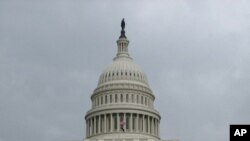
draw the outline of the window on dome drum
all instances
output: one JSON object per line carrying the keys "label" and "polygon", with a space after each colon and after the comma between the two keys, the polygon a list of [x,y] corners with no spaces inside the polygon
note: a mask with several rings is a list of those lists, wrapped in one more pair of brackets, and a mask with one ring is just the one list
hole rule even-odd
{"label": "window on dome drum", "polygon": [[118,99],[117,94],[115,94],[115,103],[117,103]]}
{"label": "window on dome drum", "polygon": [[110,103],[112,103],[112,95],[110,95]]}
{"label": "window on dome drum", "polygon": [[107,104],[107,95],[105,95],[105,104]]}
{"label": "window on dome drum", "polygon": [[129,98],[128,99],[128,94],[126,94],[126,102],[130,101],[128,100]]}
{"label": "window on dome drum", "polygon": [[132,95],[132,103],[134,103],[134,95],[132,93],[131,97]]}
{"label": "window on dome drum", "polygon": [[103,103],[103,96],[101,96],[101,106]]}
{"label": "window on dome drum", "polygon": [[139,95],[137,95],[137,105],[139,102]]}
{"label": "window on dome drum", "polygon": [[121,102],[123,102],[123,94],[119,95],[121,96]]}
{"label": "window on dome drum", "polygon": [[147,97],[145,97],[145,102],[144,102],[146,106],[147,104]]}
{"label": "window on dome drum", "polygon": [[127,72],[125,72],[126,77],[127,76]]}
{"label": "window on dome drum", "polygon": [[121,72],[121,75],[123,75],[123,72]]}
{"label": "window on dome drum", "polygon": [[141,96],[141,104],[143,104],[143,96]]}
{"label": "window on dome drum", "polygon": [[97,97],[97,106],[99,106],[99,97]]}

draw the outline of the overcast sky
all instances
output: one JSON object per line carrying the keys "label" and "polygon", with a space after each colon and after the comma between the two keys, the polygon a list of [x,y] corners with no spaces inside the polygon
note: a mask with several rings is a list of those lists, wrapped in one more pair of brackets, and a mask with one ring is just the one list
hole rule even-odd
{"label": "overcast sky", "polygon": [[125,1],[111,0],[102,1],[88,0],[0,0],[0,141],[58,141],[80,139],[85,138],[85,124],[84,115],[91,108],[90,96],[97,85],[99,76],[106,65],[110,64],[116,53],[116,41],[119,37],[121,19],[125,17],[126,27],[126,35],[130,41],[129,51],[135,62],[141,66],[146,73],[151,87],[156,97],[155,107],[161,114],[161,139],[178,139],[182,141],[229,141],[229,124],[250,124],[250,7],[250,0],[189,0],[139,1],[129,0]]}

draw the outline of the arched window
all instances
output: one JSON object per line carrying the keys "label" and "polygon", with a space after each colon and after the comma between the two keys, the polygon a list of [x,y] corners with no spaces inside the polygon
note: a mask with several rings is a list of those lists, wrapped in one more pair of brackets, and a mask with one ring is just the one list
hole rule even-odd
{"label": "arched window", "polygon": [[101,96],[101,106],[103,103],[103,96]]}
{"label": "arched window", "polygon": [[115,103],[117,103],[118,99],[118,97],[116,93],[115,95]]}
{"label": "arched window", "polygon": [[126,102],[130,101],[129,100],[128,94],[126,94]]}
{"label": "arched window", "polygon": [[110,103],[112,103],[112,95],[110,95]]}
{"label": "arched window", "polygon": [[143,100],[143,96],[141,96],[141,103],[142,105],[144,101]]}
{"label": "arched window", "polygon": [[99,97],[97,97],[97,106],[99,106]]}
{"label": "arched window", "polygon": [[123,102],[123,94],[121,94],[121,96],[120,99],[121,97],[121,102]]}
{"label": "arched window", "polygon": [[130,95],[132,96],[132,103],[134,103],[134,94]]}
{"label": "arched window", "polygon": [[107,104],[107,95],[105,95],[105,104]]}
{"label": "arched window", "polygon": [[139,95],[137,95],[137,104],[139,104]]}

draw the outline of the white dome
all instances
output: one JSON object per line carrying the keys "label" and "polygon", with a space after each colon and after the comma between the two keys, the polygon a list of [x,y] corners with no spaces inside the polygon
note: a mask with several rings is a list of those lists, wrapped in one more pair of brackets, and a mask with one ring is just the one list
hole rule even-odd
{"label": "white dome", "polygon": [[86,136],[87,140],[104,140],[113,141],[119,138],[122,140],[142,140],[158,141],[160,140],[159,133],[160,121],[161,117],[158,111],[154,109],[154,103],[155,97],[149,87],[147,79],[145,74],[141,68],[135,63],[133,61],[128,52],[128,46],[129,42],[126,37],[124,29],[125,25],[124,19],[121,24],[122,28],[121,35],[117,41],[117,52],[116,56],[111,64],[104,70],[100,76],[98,85],[91,96],[92,107],[87,113],[85,117],[86,123]]}
{"label": "white dome", "polygon": [[103,85],[107,83],[118,82],[123,82],[121,81],[127,82],[142,83],[140,84],[148,86],[148,83],[147,78],[145,74],[142,70],[138,65],[134,63],[132,59],[128,57],[117,57],[119,58],[115,58],[112,64],[108,65],[108,66],[103,72],[100,76],[98,86]]}

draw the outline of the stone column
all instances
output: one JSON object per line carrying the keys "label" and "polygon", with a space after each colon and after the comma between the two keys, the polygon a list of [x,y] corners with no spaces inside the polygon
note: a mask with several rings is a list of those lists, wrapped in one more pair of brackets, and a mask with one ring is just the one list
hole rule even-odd
{"label": "stone column", "polygon": [[126,113],[124,113],[123,118],[123,122],[125,122],[125,125],[123,126],[124,128],[125,133],[126,131],[126,127],[127,129],[126,125],[127,123],[126,118],[127,120],[126,115]]}
{"label": "stone column", "polygon": [[152,131],[152,117],[150,117],[150,131],[149,129],[151,135]]}
{"label": "stone column", "polygon": [[92,128],[92,121],[90,117],[89,122],[89,128],[88,135],[91,136]]}
{"label": "stone column", "polygon": [[98,133],[100,133],[101,129],[101,116],[99,114],[98,119]]}
{"label": "stone column", "polygon": [[156,133],[155,131],[156,137],[158,133],[158,129],[157,125],[158,127],[157,120],[156,118],[155,121],[155,126],[156,124],[155,129]]}
{"label": "stone column", "polygon": [[147,133],[151,134],[150,133],[150,118],[151,117],[147,116],[147,126],[148,128]]}
{"label": "stone column", "polygon": [[104,131],[102,132],[106,133],[107,129],[106,130],[107,126],[106,128],[107,122],[106,123],[107,117],[106,119],[107,114],[104,114]]}
{"label": "stone column", "polygon": [[96,132],[96,117],[94,115],[93,119],[94,117],[93,129],[94,129],[93,134],[97,133]]}
{"label": "stone column", "polygon": [[154,117],[152,117],[152,123],[151,121],[152,127],[152,134],[154,134]]}
{"label": "stone column", "polygon": [[114,131],[113,130],[113,114],[111,112],[110,117],[110,132]]}
{"label": "stone column", "polygon": [[158,120],[158,136],[160,136],[160,120]]}
{"label": "stone column", "polygon": [[159,127],[158,122],[158,118],[156,121],[156,130],[157,130],[156,134],[158,137],[158,131],[159,133],[158,129],[158,125]]}
{"label": "stone column", "polygon": [[136,119],[137,117],[136,122],[136,132],[139,132],[139,114],[137,114],[137,115]]}
{"label": "stone column", "polygon": [[86,137],[88,137],[88,118],[86,121]]}
{"label": "stone column", "polygon": [[120,130],[120,117],[118,112],[117,114],[117,132],[121,131]]}
{"label": "stone column", "polygon": [[132,119],[133,121],[132,117],[132,113],[130,113],[130,123],[129,121],[130,125],[129,124],[130,130],[129,128],[130,132],[134,132],[132,130],[132,121],[133,123]]}
{"label": "stone column", "polygon": [[142,121],[143,125],[142,130],[144,133],[146,131],[145,124],[145,115],[143,115],[142,117],[143,123]]}

